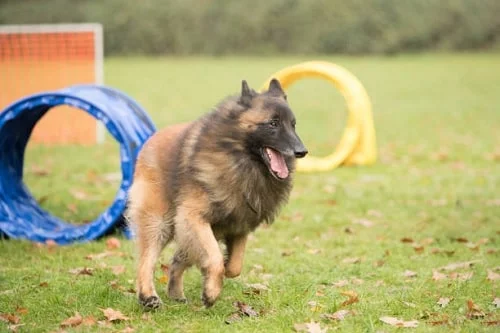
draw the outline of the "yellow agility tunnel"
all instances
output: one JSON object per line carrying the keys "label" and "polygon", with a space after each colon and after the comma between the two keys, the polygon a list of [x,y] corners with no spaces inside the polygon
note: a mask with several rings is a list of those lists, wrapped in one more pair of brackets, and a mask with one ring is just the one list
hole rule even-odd
{"label": "yellow agility tunnel", "polygon": [[369,165],[375,163],[377,156],[376,140],[371,101],[365,89],[359,80],[352,73],[340,66],[326,61],[308,61],[287,67],[273,74],[261,87],[261,91],[265,90],[272,78],[278,79],[284,90],[297,80],[305,78],[320,78],[329,81],[340,91],[346,101],[348,112],[347,125],[337,146],[332,153],[324,157],[309,156],[298,161],[297,171],[307,172],[328,171],[342,165]]}

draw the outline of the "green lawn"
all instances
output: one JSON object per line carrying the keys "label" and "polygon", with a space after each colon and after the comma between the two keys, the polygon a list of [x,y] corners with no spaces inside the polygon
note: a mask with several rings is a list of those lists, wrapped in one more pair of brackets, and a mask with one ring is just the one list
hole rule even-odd
{"label": "green lawn", "polygon": [[[0,313],[19,317],[18,332],[54,332],[60,329],[60,323],[77,312],[101,322],[63,329],[69,331],[120,331],[128,327],[138,332],[291,332],[296,324],[313,321],[329,331],[356,332],[393,331],[397,329],[381,321],[384,316],[418,322],[418,327],[402,329],[419,332],[478,332],[498,330],[500,318],[500,251],[500,54],[464,55],[419,55],[388,58],[366,57],[320,57],[345,67],[362,81],[373,102],[379,160],[372,166],[341,168],[322,174],[297,174],[292,199],[272,226],[259,229],[249,243],[242,277],[226,281],[221,300],[210,310],[202,308],[200,298],[200,273],[193,269],[187,273],[185,285],[189,304],[172,303],[160,292],[165,304],[159,311],[145,315],[129,289],[134,287],[134,251],[132,242],[120,237],[122,254],[91,260],[84,257],[106,251],[106,240],[55,248],[38,247],[24,241],[0,240]],[[222,98],[239,90],[242,78],[256,89],[275,71],[311,57],[231,58],[115,58],[105,60],[105,82],[135,98],[150,114],[158,127],[195,118],[208,110]],[[44,148],[31,145],[26,156],[26,182],[43,206],[54,214],[78,224],[93,219],[111,202],[118,186],[119,159],[117,144],[110,140],[104,146]],[[339,93],[324,81],[304,80],[291,87],[287,95],[298,120],[297,129],[312,155],[319,156],[331,152],[341,134],[346,117],[344,102]],[[226,324],[226,320],[235,310],[235,301],[245,302],[259,314]],[[129,320],[106,324],[102,310],[108,307],[122,312]],[[349,310],[344,320],[328,319],[327,315],[340,310]],[[93,268],[92,275],[75,275],[68,271],[81,267]],[[166,280],[159,268],[156,275],[158,289],[163,291]],[[166,264],[174,251],[172,245],[165,250],[160,262]],[[453,263],[473,262],[465,267],[440,268]],[[255,290],[247,284],[265,284],[269,290]],[[439,298],[451,299],[445,307],[438,304]],[[8,331],[8,324],[0,321],[0,331]]]}

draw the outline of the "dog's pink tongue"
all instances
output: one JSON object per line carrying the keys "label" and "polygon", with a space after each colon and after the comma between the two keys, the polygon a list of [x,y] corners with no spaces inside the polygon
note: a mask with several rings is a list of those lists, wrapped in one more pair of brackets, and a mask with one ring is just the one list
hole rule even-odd
{"label": "dog's pink tongue", "polygon": [[283,179],[288,177],[289,171],[285,161],[281,153],[278,152],[270,148],[266,148],[266,150],[270,159],[271,168],[278,176],[279,177]]}

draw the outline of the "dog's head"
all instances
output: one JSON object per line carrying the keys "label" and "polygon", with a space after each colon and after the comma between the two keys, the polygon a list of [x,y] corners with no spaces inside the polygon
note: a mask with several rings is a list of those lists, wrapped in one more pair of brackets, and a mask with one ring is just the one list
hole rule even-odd
{"label": "dog's head", "polygon": [[247,134],[245,145],[247,150],[257,159],[266,166],[273,177],[279,180],[286,180],[294,166],[294,162],[295,158],[303,158],[308,152],[306,148],[299,137],[296,132],[296,119],[287,101],[287,97],[280,84],[277,79],[272,79],[266,92],[258,93],[249,87],[245,80],[242,81],[241,93],[239,97],[238,102],[244,109],[239,117],[239,122]]}

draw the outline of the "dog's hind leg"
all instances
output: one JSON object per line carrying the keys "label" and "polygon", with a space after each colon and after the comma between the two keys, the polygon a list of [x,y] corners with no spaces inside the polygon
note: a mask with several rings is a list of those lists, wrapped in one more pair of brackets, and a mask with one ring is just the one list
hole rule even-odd
{"label": "dog's hind leg", "polygon": [[166,220],[167,205],[158,194],[157,185],[153,183],[137,180],[131,188],[128,217],[135,226],[137,237],[138,259],[138,266],[136,279],[138,299],[141,304],[148,308],[158,308],[162,303],[155,289],[154,282],[154,271],[157,260],[161,252],[164,248],[173,238],[173,228],[171,223]]}
{"label": "dog's hind leg", "polygon": [[183,277],[184,271],[192,265],[188,260],[187,255],[181,250],[177,250],[173,257],[169,270],[168,296],[173,300],[181,302],[186,302],[186,300],[183,289]]}

